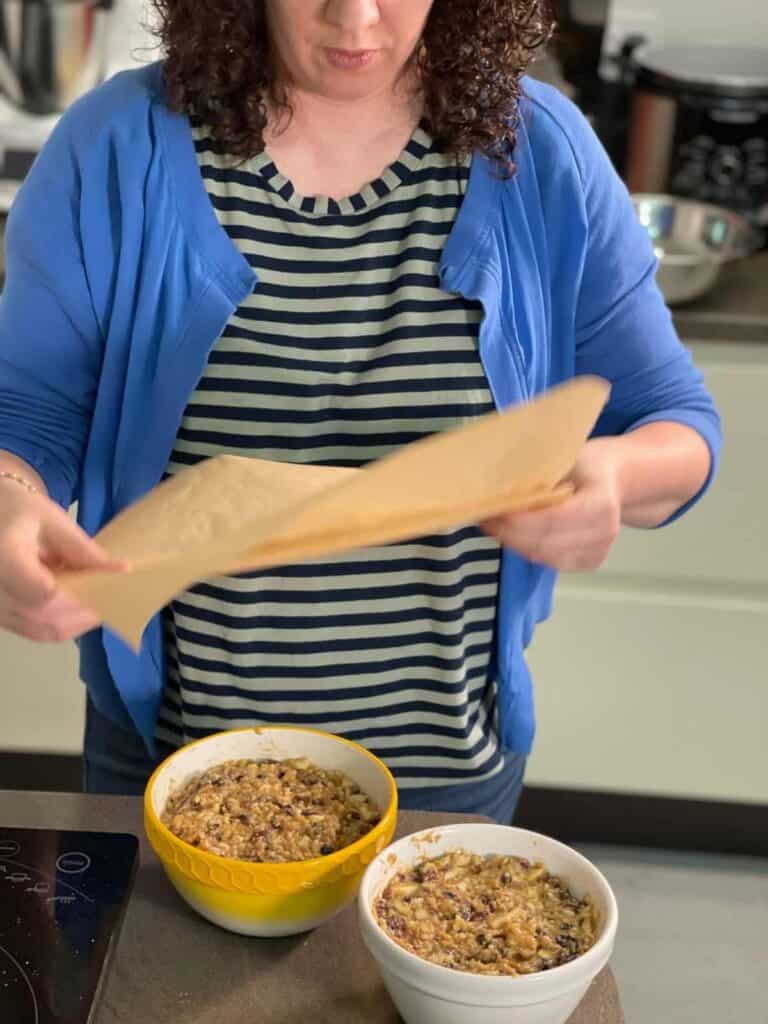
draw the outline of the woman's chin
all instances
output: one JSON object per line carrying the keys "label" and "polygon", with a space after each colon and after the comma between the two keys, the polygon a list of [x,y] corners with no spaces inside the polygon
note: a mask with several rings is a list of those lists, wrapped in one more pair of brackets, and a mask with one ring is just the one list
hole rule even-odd
{"label": "woman's chin", "polygon": [[304,89],[330,100],[343,101],[358,101],[379,93],[390,85],[397,75],[388,76],[380,60],[373,54],[371,58],[358,64],[352,62],[347,67],[343,64],[337,65],[328,60],[324,60],[317,73],[304,83]]}

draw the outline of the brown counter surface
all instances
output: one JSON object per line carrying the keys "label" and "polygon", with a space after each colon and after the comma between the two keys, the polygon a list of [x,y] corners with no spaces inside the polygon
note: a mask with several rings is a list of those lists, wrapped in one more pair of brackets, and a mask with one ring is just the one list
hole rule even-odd
{"label": "brown counter surface", "polygon": [[[40,827],[82,830],[132,832],[141,839],[141,863],[121,935],[94,1024],[255,1024],[396,1024],[400,1020],[382,984],[375,965],[359,938],[354,907],[346,909],[337,919],[308,935],[278,940],[248,939],[219,929],[196,916],[176,895],[143,835],[141,799],[0,790],[0,823],[7,827]],[[570,1024],[624,1024],[614,977],[607,970],[595,983]],[[424,813],[402,812],[398,832],[402,834],[455,821],[482,820]]]}
{"label": "brown counter surface", "polygon": [[718,283],[712,291],[697,301],[674,309],[673,313],[676,326],[681,337],[688,342],[737,342],[759,344],[768,343],[768,249],[748,259],[738,261],[725,267]]}

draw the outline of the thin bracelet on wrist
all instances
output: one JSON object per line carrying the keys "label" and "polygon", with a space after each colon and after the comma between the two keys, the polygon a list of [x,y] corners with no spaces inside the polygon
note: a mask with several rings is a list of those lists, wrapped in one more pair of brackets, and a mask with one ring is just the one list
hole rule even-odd
{"label": "thin bracelet on wrist", "polygon": [[13,481],[23,487],[32,494],[39,494],[41,493],[39,489],[23,477],[15,473],[7,471],[0,471],[0,479],[7,479]]}

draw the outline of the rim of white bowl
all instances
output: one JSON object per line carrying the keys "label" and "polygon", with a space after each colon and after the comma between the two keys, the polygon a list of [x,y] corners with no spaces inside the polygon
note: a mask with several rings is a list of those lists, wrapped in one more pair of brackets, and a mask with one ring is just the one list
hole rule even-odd
{"label": "rim of white bowl", "polygon": [[[372,934],[376,935],[390,954],[404,965],[420,972],[426,982],[451,984],[460,982],[466,986],[480,986],[488,995],[501,994],[511,986],[548,987],[560,980],[565,991],[569,988],[568,981],[572,980],[575,988],[594,965],[597,974],[609,957],[609,950],[614,941],[619,919],[618,906],[611,886],[600,870],[588,859],[568,845],[543,834],[513,826],[476,822],[432,827],[408,835],[392,843],[374,858],[364,874],[358,895],[359,907]],[[608,909],[600,937],[590,949],[570,962],[550,969],[525,975],[490,975],[467,972],[443,966],[422,958],[400,946],[380,925],[372,909],[372,901],[378,894],[371,893],[371,877],[379,863],[393,856],[397,858],[398,850],[418,840],[434,841],[431,837],[455,834],[458,836],[468,828],[486,830],[489,834],[514,832],[542,840],[566,853],[576,862],[587,868],[603,891]],[[386,876],[387,882],[397,868],[395,860]],[[493,855],[495,851],[490,848],[486,853]]]}

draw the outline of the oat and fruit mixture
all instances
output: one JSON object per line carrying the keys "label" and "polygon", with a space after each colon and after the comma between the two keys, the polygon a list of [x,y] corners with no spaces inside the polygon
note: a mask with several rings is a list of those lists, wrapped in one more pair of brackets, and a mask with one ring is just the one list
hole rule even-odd
{"label": "oat and fruit mixture", "polygon": [[176,836],[203,850],[221,856],[259,862],[291,862],[328,855],[349,845],[370,831],[380,820],[380,811],[354,781],[341,772],[325,770],[302,758],[283,760],[232,760],[210,768],[169,798],[161,820]]}
{"label": "oat and fruit mixture", "polygon": [[577,899],[561,879],[550,874],[542,864],[534,864],[523,858],[495,855],[484,856],[458,851],[422,861],[395,874],[375,903],[374,912],[381,926],[400,946],[422,958],[448,968],[479,974],[519,975],[548,970],[578,957],[593,945],[597,936],[597,916],[590,898]]}

